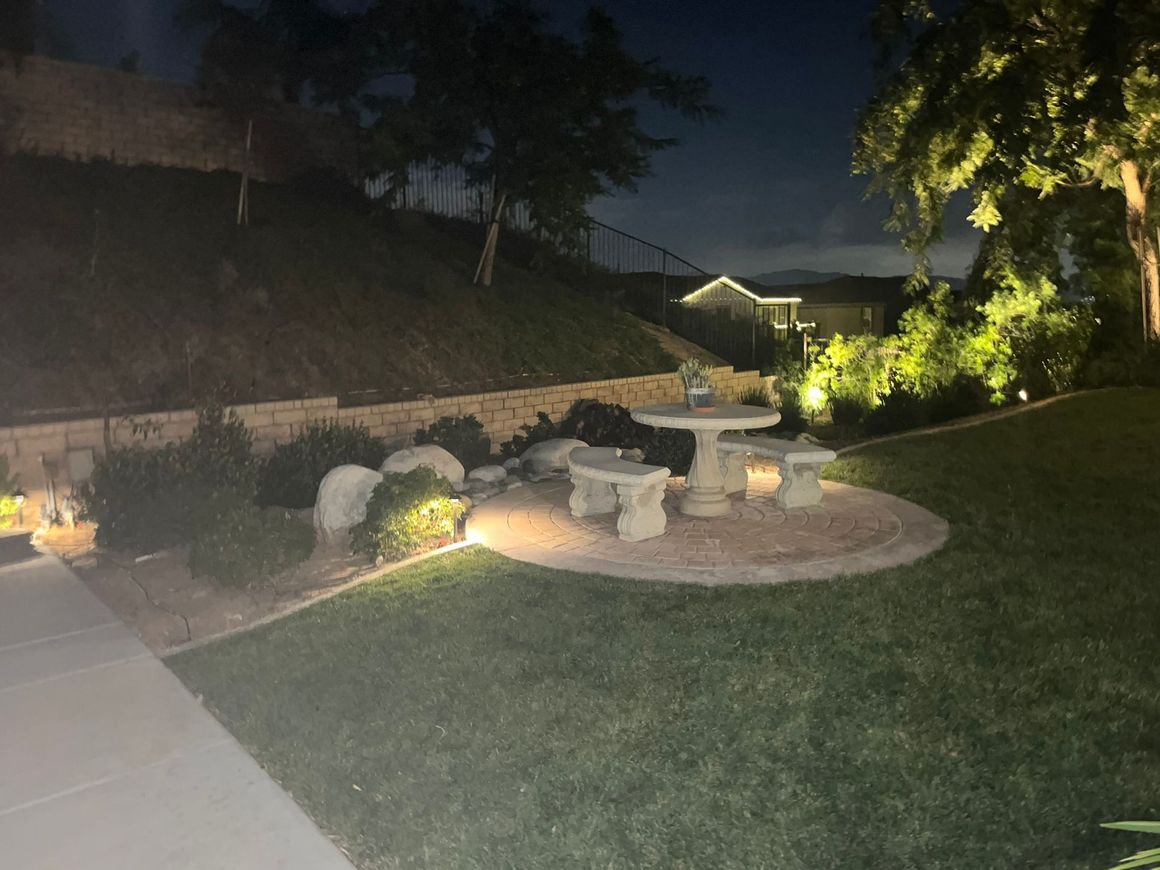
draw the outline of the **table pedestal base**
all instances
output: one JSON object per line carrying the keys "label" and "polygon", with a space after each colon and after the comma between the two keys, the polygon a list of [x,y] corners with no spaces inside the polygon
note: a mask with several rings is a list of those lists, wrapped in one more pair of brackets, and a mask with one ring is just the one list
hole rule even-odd
{"label": "table pedestal base", "polygon": [[680,511],[686,515],[698,517],[716,517],[729,514],[733,508],[725,491],[724,482],[717,454],[717,444],[720,432],[715,430],[694,430],[696,445],[694,459],[686,479],[686,490],[680,502]]}

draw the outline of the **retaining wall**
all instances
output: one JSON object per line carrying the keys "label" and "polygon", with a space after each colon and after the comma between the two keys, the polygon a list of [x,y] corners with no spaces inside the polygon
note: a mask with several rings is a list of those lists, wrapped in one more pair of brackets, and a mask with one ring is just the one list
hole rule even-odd
{"label": "retaining wall", "polygon": [[[340,408],[335,397],[305,399],[232,406],[253,435],[255,453],[267,454],[313,420],[337,419],[344,423],[363,423],[374,434],[399,447],[409,444],[415,431],[442,416],[476,415],[496,449],[525,423],[535,423],[537,411],[545,411],[558,421],[577,399],[590,398],[631,407],[647,404],[683,401],[683,390],[675,373],[660,374],[512,390]],[[46,497],[46,479],[52,479],[59,499],[68,495],[74,485],[86,479],[87,458],[101,456],[106,450],[105,420],[100,417],[53,423],[0,428],[0,454],[8,457],[10,470],[17,474],[28,498],[18,524],[36,526]],[[189,437],[196,422],[196,411],[185,410],[108,419],[108,443],[115,447],[138,443],[154,447]],[[769,383],[756,371],[735,372],[731,366],[714,369],[714,381],[720,399],[733,400],[746,388]]]}
{"label": "retaining wall", "polygon": [[[240,172],[243,168],[248,115],[206,105],[197,87],[99,67],[29,55],[16,64],[6,60],[0,67],[0,147],[7,151],[57,156],[80,161],[106,160],[125,165],[145,164],[209,171],[222,169]],[[334,116],[291,104],[279,104],[255,117],[250,163],[252,176],[259,181],[281,181],[309,167],[327,167],[355,179],[358,170],[357,131]]]}

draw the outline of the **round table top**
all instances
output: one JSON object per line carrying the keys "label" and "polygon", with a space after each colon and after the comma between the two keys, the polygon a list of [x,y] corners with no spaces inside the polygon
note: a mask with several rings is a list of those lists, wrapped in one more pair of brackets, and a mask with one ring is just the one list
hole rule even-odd
{"label": "round table top", "polygon": [[770,408],[735,404],[718,405],[707,409],[692,411],[682,404],[647,406],[631,410],[632,419],[640,423],[662,428],[703,430],[757,429],[775,425],[781,418],[780,413]]}

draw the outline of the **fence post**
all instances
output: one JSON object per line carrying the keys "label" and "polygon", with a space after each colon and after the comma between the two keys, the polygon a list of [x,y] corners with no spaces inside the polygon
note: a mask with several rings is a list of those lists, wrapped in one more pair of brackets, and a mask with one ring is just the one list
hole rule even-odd
{"label": "fence post", "polygon": [[667,249],[662,249],[662,267],[661,271],[662,285],[661,325],[667,328],[667,298],[668,294],[667,287],[667,264],[668,254]]}

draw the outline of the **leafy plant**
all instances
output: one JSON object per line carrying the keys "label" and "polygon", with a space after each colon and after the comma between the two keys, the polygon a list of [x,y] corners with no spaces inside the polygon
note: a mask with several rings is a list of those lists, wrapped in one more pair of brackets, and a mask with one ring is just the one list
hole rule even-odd
{"label": "leafy plant", "polygon": [[[879,405],[866,412],[862,422],[865,433],[872,436],[883,435],[915,428],[924,425],[927,421],[928,407],[921,398],[910,392],[896,389],[882,399]],[[839,422],[835,415],[835,423]]]}
{"label": "leafy plant", "polygon": [[978,379],[965,375],[959,375],[948,384],[935,391],[926,401],[927,415],[931,423],[939,423],[984,412],[990,407],[986,389]]}
{"label": "leafy plant", "polygon": [[781,415],[781,420],[772,428],[775,433],[798,434],[809,430],[809,423],[802,403],[800,387],[789,384],[785,384],[779,392],[776,402],[776,406]]}
{"label": "leafy plant", "polygon": [[428,467],[422,466],[402,474],[388,474],[374,489],[368,502],[365,520],[352,528],[352,545],[356,551],[393,561],[406,557],[434,540],[453,536],[455,523],[463,509],[462,505],[453,499],[450,484]]}
{"label": "leafy plant", "polygon": [[114,449],[98,462],[89,480],[77,492],[81,518],[97,523],[96,540],[101,545],[149,552],[184,543],[228,505],[252,502],[256,487],[256,474],[250,450],[251,439],[240,418],[215,403],[199,408],[198,421],[189,440],[149,450],[139,445]]}
{"label": "leafy plant", "polygon": [[626,448],[639,448],[646,444],[652,429],[634,421],[629,410],[621,405],[586,399],[575,403],[558,429],[561,436],[578,438],[591,446],[612,446]]}
{"label": "leafy plant", "polygon": [[524,424],[519,427],[522,434],[516,433],[512,439],[501,444],[501,455],[506,458],[518,457],[528,448],[533,445],[559,436],[560,432],[559,427],[546,412],[540,411],[537,415],[537,422],[533,424]]}
{"label": "leafy plant", "polygon": [[473,414],[459,417],[445,416],[416,432],[413,439],[416,444],[436,444],[447,450],[468,470],[488,464],[491,451],[491,441],[484,433],[484,426]]}
{"label": "leafy plant", "polygon": [[766,387],[757,385],[745,388],[739,395],[737,400],[739,404],[761,407],[773,408],[776,406],[772,396]]}
{"label": "leafy plant", "polygon": [[695,358],[688,358],[678,366],[677,374],[681,379],[686,389],[700,389],[712,387],[712,366]]}
{"label": "leafy plant", "polygon": [[194,575],[208,575],[224,585],[238,586],[275,575],[309,558],[314,548],[314,533],[311,526],[288,515],[285,510],[276,508],[263,509],[245,502],[237,503],[214,516],[194,537],[189,551],[189,566]]}
{"label": "leafy plant", "polygon": [[77,494],[81,518],[96,523],[95,539],[99,545],[148,552],[172,546],[187,539],[190,515],[188,478],[184,454],[178,446],[169,444],[158,449],[147,449],[139,445],[114,449],[96,463],[89,480],[80,486]]}
{"label": "leafy plant", "polygon": [[645,448],[644,462],[653,465],[668,467],[674,477],[687,475],[695,454],[695,438],[692,432],[685,430],[659,428],[654,431]]}
{"label": "leafy plant", "polygon": [[[1125,858],[1110,870],[1129,870],[1129,868],[1143,868],[1160,866],[1160,848],[1153,848],[1140,851]],[[1160,821],[1125,821],[1121,822],[1103,823],[1100,827],[1119,830],[1156,834],[1160,834]]]}
{"label": "leafy plant", "polygon": [[312,423],[298,432],[294,439],[277,446],[272,454],[261,463],[258,473],[257,504],[262,505],[276,505],[292,508],[304,508],[314,505],[321,478],[338,465],[351,464],[377,469],[386,457],[387,448],[382,439],[376,437],[362,424],[344,425],[335,420]]}
{"label": "leafy plant", "polygon": [[9,474],[9,464],[6,456],[0,454],[0,529],[6,528],[11,525],[11,518],[19,511],[22,493],[19,486],[17,477]]}
{"label": "leafy plant", "polygon": [[857,424],[863,417],[867,410],[866,405],[861,397],[839,395],[830,397],[829,405],[833,422],[840,426],[852,426]]}

